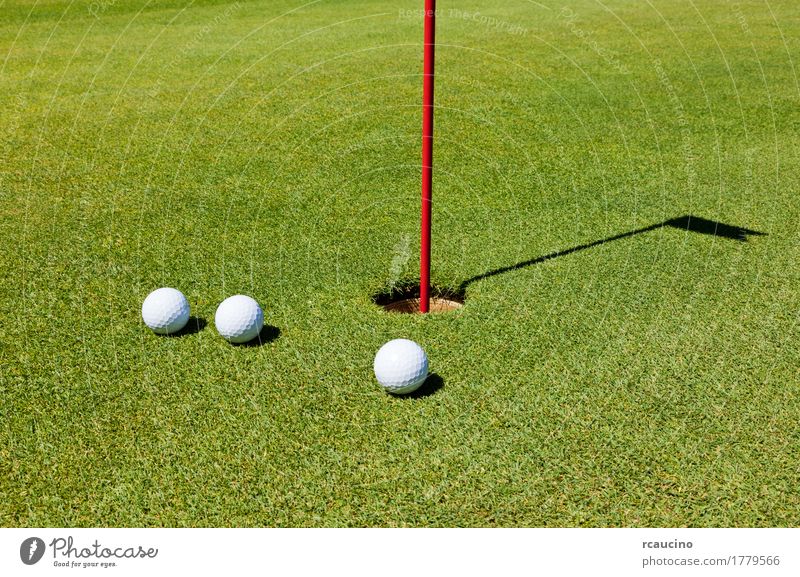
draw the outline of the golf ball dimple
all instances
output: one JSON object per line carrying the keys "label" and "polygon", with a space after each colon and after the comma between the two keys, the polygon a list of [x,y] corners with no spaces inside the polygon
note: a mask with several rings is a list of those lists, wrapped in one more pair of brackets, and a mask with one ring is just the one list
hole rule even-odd
{"label": "golf ball dimple", "polygon": [[254,299],[245,295],[234,295],[224,300],[218,307],[215,314],[215,325],[219,333],[223,338],[232,343],[244,343],[255,339],[263,328],[264,318],[262,309]]}
{"label": "golf ball dimple", "polygon": [[377,379],[387,392],[401,395],[413,392],[423,384],[428,375],[428,358],[423,349],[416,342],[406,339],[395,339],[382,346],[375,356],[374,365],[374,371]]}
{"label": "golf ball dimple", "polygon": [[187,299],[178,289],[164,287],[151,292],[145,299],[142,305],[142,317],[145,324],[155,333],[164,335],[176,333],[185,327],[189,319],[190,309]]}

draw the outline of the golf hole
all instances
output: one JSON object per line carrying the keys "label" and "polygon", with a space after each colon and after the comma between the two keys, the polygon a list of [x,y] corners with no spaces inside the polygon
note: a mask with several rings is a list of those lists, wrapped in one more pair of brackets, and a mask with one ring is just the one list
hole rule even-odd
{"label": "golf hole", "polygon": [[[420,295],[419,284],[407,284],[409,285],[396,286],[374,295],[372,300],[387,312],[405,314],[421,314],[420,307]],[[463,308],[465,299],[463,292],[453,288],[432,286],[430,292],[430,314],[451,312]]]}

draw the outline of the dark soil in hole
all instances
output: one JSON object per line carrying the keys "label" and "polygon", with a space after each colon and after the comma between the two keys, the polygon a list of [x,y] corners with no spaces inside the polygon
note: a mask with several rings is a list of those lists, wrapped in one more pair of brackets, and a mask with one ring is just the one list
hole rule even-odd
{"label": "dark soil in hole", "polygon": [[[396,313],[415,314],[420,313],[420,291],[418,283],[401,284],[373,296],[373,301],[388,312]],[[463,291],[451,288],[432,286],[430,292],[430,313],[441,313],[461,309],[465,300]]]}

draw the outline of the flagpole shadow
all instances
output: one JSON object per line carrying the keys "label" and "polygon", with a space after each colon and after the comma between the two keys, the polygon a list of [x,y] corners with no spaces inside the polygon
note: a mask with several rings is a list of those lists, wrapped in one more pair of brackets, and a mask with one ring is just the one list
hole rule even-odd
{"label": "flagpole shadow", "polygon": [[534,258],[508,266],[495,269],[475,276],[463,281],[459,287],[459,291],[464,294],[468,286],[478,281],[543,263],[550,260],[568,255],[614,241],[627,238],[666,227],[671,227],[701,234],[707,234],[741,242],[748,242],[748,236],[765,236],[765,233],[698,217],[691,215],[685,215],[673,219],[585,244]]}

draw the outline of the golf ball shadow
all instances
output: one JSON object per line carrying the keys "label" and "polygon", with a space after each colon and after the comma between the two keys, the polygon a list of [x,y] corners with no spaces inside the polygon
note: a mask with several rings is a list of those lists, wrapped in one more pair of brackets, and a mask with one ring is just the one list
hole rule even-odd
{"label": "golf ball shadow", "polygon": [[435,394],[444,387],[445,383],[441,376],[435,373],[430,373],[422,385],[411,393],[405,394],[397,394],[389,393],[390,396],[397,399],[417,399],[429,397]]}
{"label": "golf ball shadow", "polygon": [[163,335],[166,338],[178,338],[198,333],[205,329],[208,323],[206,319],[201,317],[190,316],[185,326],[177,332]]}
{"label": "golf ball shadow", "polygon": [[229,343],[235,347],[241,347],[245,348],[260,347],[276,340],[280,337],[281,333],[279,328],[271,325],[265,324],[257,336],[252,340],[242,343]]}

